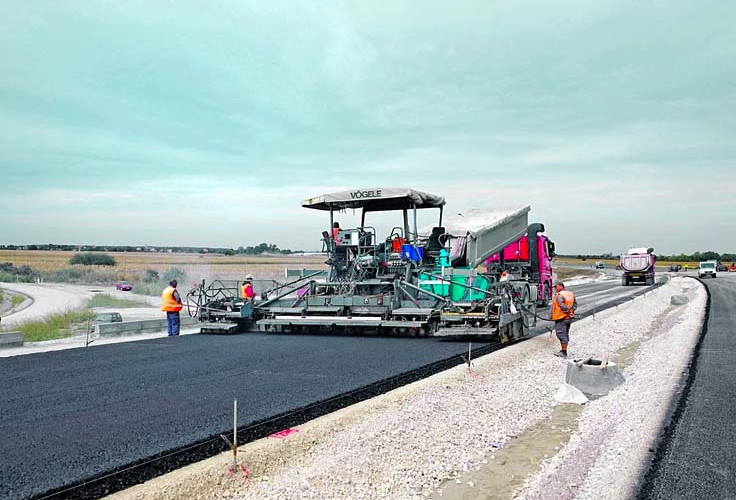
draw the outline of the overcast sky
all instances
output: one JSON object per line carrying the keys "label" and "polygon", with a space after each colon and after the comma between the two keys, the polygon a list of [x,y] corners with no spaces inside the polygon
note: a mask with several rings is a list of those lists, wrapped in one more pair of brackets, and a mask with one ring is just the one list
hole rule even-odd
{"label": "overcast sky", "polygon": [[265,241],[292,248],[318,248],[326,214],[300,208],[302,198],[351,187],[408,186],[447,196],[449,212],[503,205],[532,205],[531,219],[544,222],[560,253],[621,251],[632,246],[654,246],[659,252],[736,251],[736,28],[736,1],[605,0],[361,1],[116,1],[4,0],[0,5],[0,243],[59,243],[245,246]]}

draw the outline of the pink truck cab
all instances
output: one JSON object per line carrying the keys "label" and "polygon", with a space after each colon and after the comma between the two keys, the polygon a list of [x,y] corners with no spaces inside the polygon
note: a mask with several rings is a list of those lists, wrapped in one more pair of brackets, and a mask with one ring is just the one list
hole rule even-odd
{"label": "pink truck cab", "polygon": [[[544,231],[544,226],[538,223],[529,225],[528,234],[507,246],[503,252],[493,255],[486,260],[486,268],[488,272],[499,266],[505,268],[514,276],[525,278],[538,285],[538,305],[547,306],[552,297],[552,259],[554,255],[555,245],[548,237],[540,233]],[[535,250],[530,255],[530,247]]]}

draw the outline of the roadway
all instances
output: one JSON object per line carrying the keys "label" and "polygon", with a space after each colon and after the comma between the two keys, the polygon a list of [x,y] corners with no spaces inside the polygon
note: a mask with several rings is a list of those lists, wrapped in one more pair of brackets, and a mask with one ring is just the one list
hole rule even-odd
{"label": "roadway", "polygon": [[674,411],[673,426],[666,434],[652,468],[637,499],[642,500],[685,499],[689,500],[710,499],[736,499],[736,404],[736,337],[733,332],[736,321],[736,275],[719,272],[718,278],[703,280],[710,293],[710,310],[706,333],[695,356],[694,366],[684,391],[684,397]]}
{"label": "roadway", "polygon": [[[118,291],[112,286],[99,287],[58,283],[45,283],[41,284],[0,282],[0,288],[21,293],[30,297],[34,300],[29,306],[11,314],[3,315],[1,326],[11,328],[26,322],[40,319],[55,314],[84,307],[88,300],[98,294],[103,293],[121,299],[136,300],[142,304],[149,303],[151,307],[126,308],[125,315],[126,320],[148,319],[160,317],[160,299]],[[97,313],[108,308],[95,308]]]}
{"label": "roadway", "polygon": [[[0,457],[0,499],[28,498],[176,448],[226,431],[232,423],[232,400],[238,398],[241,426],[318,402],[467,351],[467,342],[435,339],[250,334],[227,336],[188,335],[0,358],[0,401],[4,402],[0,418]],[[582,315],[607,302],[645,291],[644,287],[622,287],[616,278],[574,286]],[[537,333],[546,327],[540,323]]]}

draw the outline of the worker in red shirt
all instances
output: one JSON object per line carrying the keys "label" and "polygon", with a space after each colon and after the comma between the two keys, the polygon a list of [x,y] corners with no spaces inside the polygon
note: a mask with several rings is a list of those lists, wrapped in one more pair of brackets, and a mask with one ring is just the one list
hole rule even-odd
{"label": "worker in red shirt", "polygon": [[338,246],[342,245],[343,240],[340,236],[340,227],[339,222],[334,222],[333,224],[332,235],[334,242],[335,240],[335,245]]}
{"label": "worker in red shirt", "polygon": [[252,275],[248,274],[245,279],[241,288],[241,294],[243,299],[247,301],[253,301],[255,297],[254,289],[252,283],[253,279]]}

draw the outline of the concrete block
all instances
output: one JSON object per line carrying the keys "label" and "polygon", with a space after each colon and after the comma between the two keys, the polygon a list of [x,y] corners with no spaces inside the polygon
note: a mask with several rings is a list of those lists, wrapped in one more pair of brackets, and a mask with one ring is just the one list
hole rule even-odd
{"label": "concrete block", "polygon": [[555,396],[555,400],[561,403],[582,405],[588,402],[588,399],[584,393],[577,388],[569,384],[565,383],[566,384],[561,384]]}
{"label": "concrete block", "polygon": [[604,396],[616,387],[626,381],[615,363],[591,359],[575,361],[568,361],[565,382],[577,388],[589,398],[594,399]]}
{"label": "concrete block", "polygon": [[5,348],[18,347],[22,347],[24,344],[24,334],[21,332],[6,332],[4,333],[0,333],[0,349]]}
{"label": "concrete block", "polygon": [[[167,330],[167,322],[165,318],[161,319],[131,321],[127,321],[112,323],[105,323],[97,325],[96,331],[102,337],[112,337],[130,335],[134,335],[144,333],[155,333]],[[197,323],[196,319],[188,316],[181,316],[181,327],[184,328],[193,325]]]}
{"label": "concrete block", "polygon": [[689,301],[688,297],[684,295],[672,295],[671,298],[671,305],[675,305],[677,306],[687,304]]}

